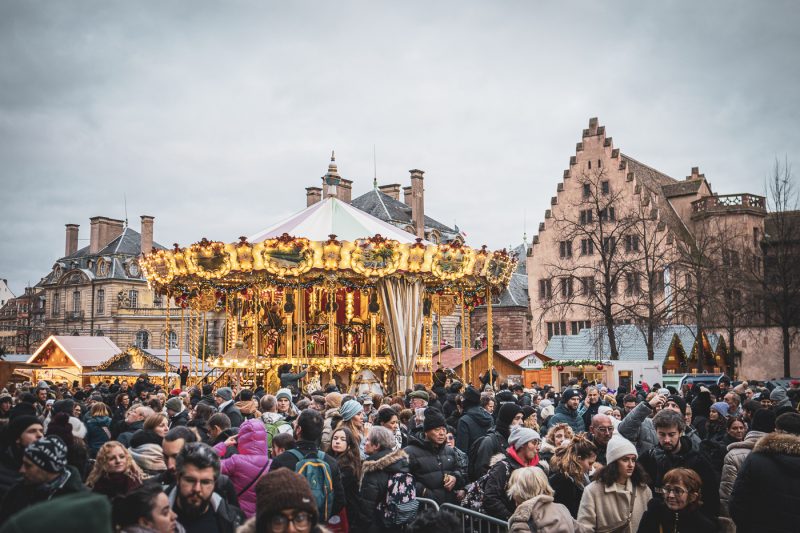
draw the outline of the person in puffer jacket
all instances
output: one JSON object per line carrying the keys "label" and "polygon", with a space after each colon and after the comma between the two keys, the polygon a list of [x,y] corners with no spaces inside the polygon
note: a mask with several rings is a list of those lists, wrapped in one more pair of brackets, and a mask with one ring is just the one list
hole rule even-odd
{"label": "person in puffer jacket", "polygon": [[270,469],[271,461],[267,455],[267,434],[263,423],[258,419],[250,419],[243,422],[239,429],[239,433],[214,446],[214,450],[221,458],[225,456],[227,447],[233,445],[237,447],[237,453],[221,461],[221,473],[230,477],[238,496],[240,507],[248,518],[253,517],[256,512],[256,489],[257,481]]}
{"label": "person in puffer jacket", "polygon": [[435,500],[438,504],[451,503],[456,503],[455,492],[465,486],[466,474],[460,470],[454,451],[446,443],[446,426],[444,416],[438,409],[428,407],[425,411],[425,419],[423,423],[424,436],[420,437],[413,435],[409,435],[409,444],[405,449],[409,459],[410,471],[415,478],[417,496]]}
{"label": "person in puffer jacket", "polygon": [[397,473],[410,473],[409,469],[408,456],[404,450],[400,449],[393,451],[394,437],[388,429],[377,426],[371,429],[367,439],[366,448],[369,457],[362,463],[362,473],[361,486],[359,494],[359,529],[355,529],[351,519],[351,529],[366,533],[376,533],[402,531],[402,528],[390,528],[385,526],[383,522],[383,511],[378,507],[386,502],[387,497],[389,477]]}
{"label": "person in puffer jacket", "polygon": [[735,481],[747,456],[751,453],[759,439],[775,430],[775,416],[774,411],[765,409],[758,409],[753,417],[751,430],[746,435],[744,441],[732,443],[727,447],[728,451],[724,460],[719,491],[721,515],[730,518],[729,502]]}
{"label": "person in puffer jacket", "polygon": [[471,446],[474,442],[487,433],[494,424],[492,416],[484,409],[480,405],[480,392],[470,385],[463,394],[463,404],[464,414],[459,418],[456,434],[456,446],[463,452],[468,454]]}

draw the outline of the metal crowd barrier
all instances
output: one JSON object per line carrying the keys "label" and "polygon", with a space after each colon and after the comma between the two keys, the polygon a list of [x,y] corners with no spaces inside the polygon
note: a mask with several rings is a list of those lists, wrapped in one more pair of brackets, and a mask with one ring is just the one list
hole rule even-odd
{"label": "metal crowd barrier", "polygon": [[420,503],[420,507],[418,511],[418,514],[422,513],[425,509],[426,506],[430,506],[436,511],[438,512],[440,508],[437,502],[431,499],[423,498],[419,497],[415,499]]}
{"label": "metal crowd barrier", "polygon": [[447,510],[454,513],[458,517],[462,524],[462,529],[464,533],[508,533],[508,524],[504,521],[463,507],[451,504],[444,504],[440,506],[440,510]]}

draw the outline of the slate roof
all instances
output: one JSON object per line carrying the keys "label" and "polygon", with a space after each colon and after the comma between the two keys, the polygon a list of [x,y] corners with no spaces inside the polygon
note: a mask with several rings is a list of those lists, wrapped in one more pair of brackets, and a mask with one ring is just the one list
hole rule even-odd
{"label": "slate roof", "polygon": [[[577,335],[556,335],[551,338],[543,354],[555,360],[600,359],[610,359],[610,348],[604,327],[582,329]],[[644,337],[641,330],[636,325],[620,325],[615,327],[620,361],[643,362],[647,361],[647,349]],[[655,339],[655,360],[661,364],[666,356],[674,335],[677,335],[688,355],[695,341],[696,326],[675,325],[661,328]],[[707,332],[707,337],[714,351],[719,341],[719,335]]]}
{"label": "slate roof", "polygon": [[667,198],[677,197],[687,195],[692,195],[697,193],[703,183],[703,179],[695,179],[693,180],[679,182],[662,186],[662,190]]}
{"label": "slate roof", "polygon": [[[403,227],[412,224],[411,207],[400,201],[393,198],[378,189],[374,188],[366,193],[352,200],[351,205],[381,220]],[[441,233],[445,242],[453,240],[459,232],[425,215],[425,228],[429,230],[436,229]]]}
{"label": "slate roof", "polygon": [[499,295],[498,300],[493,302],[493,307],[528,307],[528,278],[527,274],[514,272],[507,288]]}

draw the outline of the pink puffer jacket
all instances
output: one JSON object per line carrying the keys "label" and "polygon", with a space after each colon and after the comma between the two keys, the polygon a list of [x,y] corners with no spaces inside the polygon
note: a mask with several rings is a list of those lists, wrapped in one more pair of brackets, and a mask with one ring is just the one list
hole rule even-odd
{"label": "pink puffer jacket", "polygon": [[[267,435],[263,423],[258,419],[245,420],[239,428],[237,445],[238,453],[221,461],[221,473],[230,477],[237,493],[241,509],[249,517],[255,516],[256,507],[256,490],[257,480],[269,471],[271,461],[267,454]],[[217,444],[214,448],[218,455],[223,456],[225,452],[224,442]],[[247,490],[241,493],[248,486]]]}

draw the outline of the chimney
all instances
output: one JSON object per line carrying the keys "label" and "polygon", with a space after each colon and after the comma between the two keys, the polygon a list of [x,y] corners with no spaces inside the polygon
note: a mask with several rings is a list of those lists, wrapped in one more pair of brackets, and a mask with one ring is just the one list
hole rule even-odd
{"label": "chimney", "polygon": [[100,240],[100,220],[103,218],[99,216],[90,218],[90,254],[96,254],[101,249]]}
{"label": "chimney", "polygon": [[66,233],[65,256],[71,255],[77,252],[78,246],[79,224],[66,224]]}
{"label": "chimney", "polygon": [[315,204],[320,202],[322,198],[322,189],[319,187],[306,187],[307,204],[307,208]]}
{"label": "chimney", "polygon": [[96,254],[117,237],[121,235],[124,230],[124,221],[100,216],[90,218],[91,227],[90,232],[90,254]]}
{"label": "chimney", "polygon": [[400,188],[401,188],[400,184],[390,184],[388,185],[382,185],[378,187],[379,191],[385,194],[398,201],[399,201],[400,192]]}
{"label": "chimney", "polygon": [[342,201],[350,204],[352,199],[352,180],[342,178],[339,187],[338,198]]}
{"label": "chimney", "polygon": [[141,215],[140,217],[141,223],[140,239],[141,246],[140,244],[141,253],[146,254],[150,253],[153,247],[153,234],[154,216]]}
{"label": "chimney", "polygon": [[409,171],[411,175],[411,197],[412,218],[418,238],[425,238],[424,209],[424,199],[423,170],[413,169]]}
{"label": "chimney", "polygon": [[699,171],[699,167],[692,167],[691,170],[691,174],[690,176],[686,176],[686,181],[696,180],[705,178],[703,173],[702,175]]}
{"label": "chimney", "polygon": [[411,207],[412,203],[412,187],[410,186],[405,186],[407,187],[403,187],[404,198],[404,202],[407,206]]}

